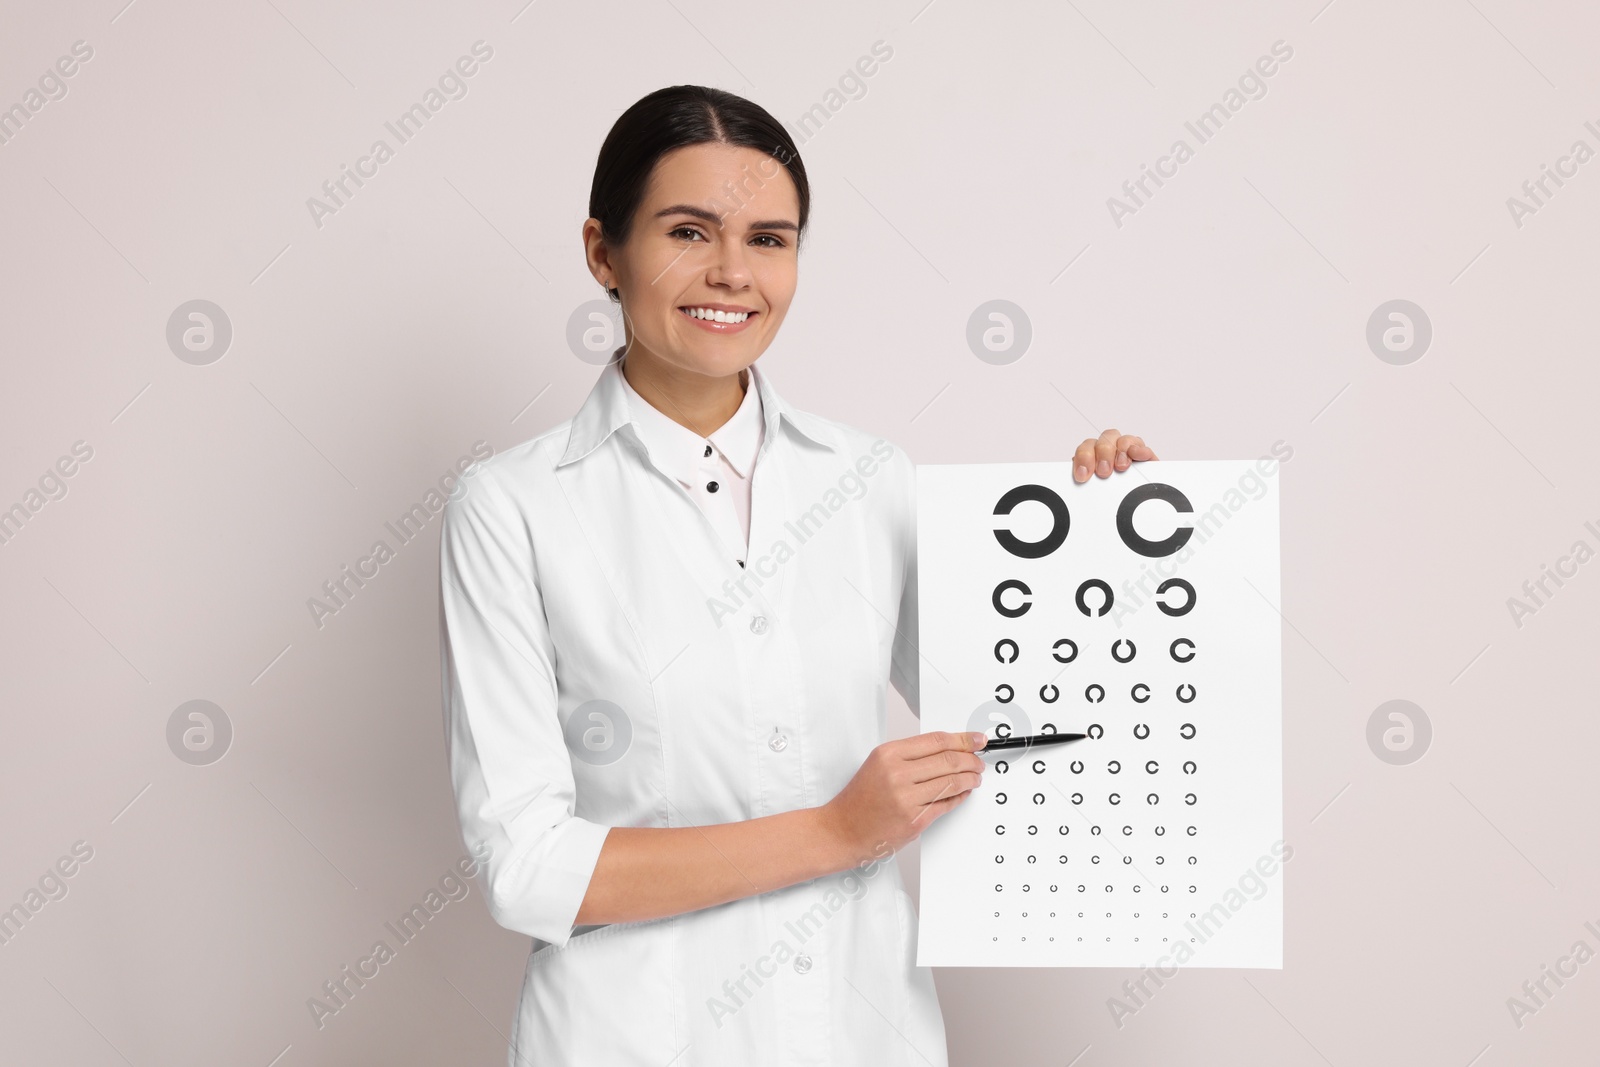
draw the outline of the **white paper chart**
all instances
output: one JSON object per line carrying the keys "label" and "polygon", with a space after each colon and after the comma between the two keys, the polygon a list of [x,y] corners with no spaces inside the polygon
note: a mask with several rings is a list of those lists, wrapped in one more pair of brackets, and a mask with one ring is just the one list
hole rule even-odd
{"label": "white paper chart", "polygon": [[1282,968],[1282,735],[1278,463],[1263,461],[1152,461],[1077,485],[1066,462],[918,466],[917,494],[920,700],[923,730],[982,730],[991,736],[1086,732],[1083,741],[994,751],[980,787],[922,834],[919,966],[1170,966]]}

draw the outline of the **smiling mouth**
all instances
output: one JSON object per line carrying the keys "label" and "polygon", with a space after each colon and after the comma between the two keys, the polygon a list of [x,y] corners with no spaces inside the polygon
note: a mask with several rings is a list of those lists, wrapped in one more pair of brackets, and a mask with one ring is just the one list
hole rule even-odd
{"label": "smiling mouth", "polygon": [[690,306],[678,307],[679,312],[698,322],[709,325],[740,325],[755,317],[759,312],[725,312]]}

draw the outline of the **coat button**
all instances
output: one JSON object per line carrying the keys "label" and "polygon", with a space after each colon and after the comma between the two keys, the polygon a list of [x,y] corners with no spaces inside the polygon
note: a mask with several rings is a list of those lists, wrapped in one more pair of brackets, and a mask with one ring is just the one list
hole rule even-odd
{"label": "coat button", "polygon": [[712,454],[712,447],[709,443],[705,446],[704,457],[709,458]]}
{"label": "coat button", "polygon": [[765,633],[768,628],[768,623],[766,617],[762,616],[755,616],[750,621],[749,627],[752,633],[759,635]]}
{"label": "coat button", "polygon": [[793,965],[796,972],[803,975],[809,972],[812,968],[812,960],[810,956],[806,954],[800,954],[795,959]]}
{"label": "coat button", "polygon": [[717,482],[713,480],[705,484],[708,492],[714,493],[717,492],[719,487]]}
{"label": "coat button", "polygon": [[780,752],[787,748],[788,740],[787,736],[781,733],[775,727],[773,735],[769,740],[768,744],[770,749],[775,752]]}

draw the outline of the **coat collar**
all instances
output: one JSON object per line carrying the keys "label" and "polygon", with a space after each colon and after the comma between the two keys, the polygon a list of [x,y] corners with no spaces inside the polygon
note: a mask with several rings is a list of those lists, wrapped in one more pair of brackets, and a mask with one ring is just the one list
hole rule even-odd
{"label": "coat collar", "polygon": [[645,400],[626,379],[625,366],[620,376],[637,429],[657,459],[657,464],[667,470],[686,486],[695,485],[705,469],[717,467],[703,450],[709,445],[741,480],[750,478],[764,429],[759,390],[746,386],[742,400],[735,413],[723,424],[705,437],[680,424]]}
{"label": "coat collar", "polygon": [[[632,432],[637,442],[643,444],[628,397],[629,390],[620,370],[623,349],[619,348],[602,372],[585,401],[571,421],[567,447],[557,464],[557,468],[585,457],[624,425],[632,424]],[[760,398],[765,435],[764,448],[778,435],[780,426],[786,424],[802,437],[831,451],[838,451],[840,447],[834,432],[823,420],[792,407],[780,397],[763,371],[753,362],[748,370]]]}

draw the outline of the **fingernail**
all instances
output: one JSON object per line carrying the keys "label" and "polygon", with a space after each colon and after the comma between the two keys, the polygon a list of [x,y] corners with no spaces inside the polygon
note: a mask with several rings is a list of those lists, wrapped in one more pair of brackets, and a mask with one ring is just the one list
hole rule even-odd
{"label": "fingernail", "polygon": [[1119,467],[1125,465],[1128,461],[1128,457],[1126,451],[1119,451],[1116,456],[1116,462]]}
{"label": "fingernail", "polygon": [[1076,468],[1076,476],[1081,479],[1087,477],[1088,471],[1086,467],[1080,464]]}
{"label": "fingernail", "polygon": [[1099,460],[1098,468],[1099,472],[1102,476],[1109,475],[1111,472],[1110,462],[1103,460]]}
{"label": "fingernail", "polygon": [[973,736],[974,740],[974,745],[980,748],[985,747],[987,742],[986,734],[974,732]]}

